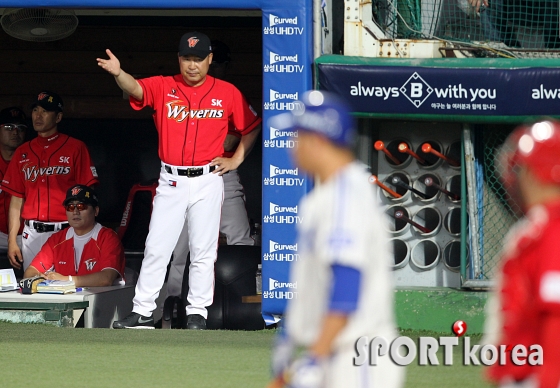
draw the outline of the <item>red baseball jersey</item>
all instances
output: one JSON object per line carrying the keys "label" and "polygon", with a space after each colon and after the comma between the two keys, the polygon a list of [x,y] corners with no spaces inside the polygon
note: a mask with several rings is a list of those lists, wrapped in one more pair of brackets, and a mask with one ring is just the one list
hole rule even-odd
{"label": "red baseball jersey", "polygon": [[124,279],[125,262],[124,249],[117,235],[114,231],[99,224],[96,224],[94,232],[91,238],[84,246],[78,268],[75,267],[74,250],[74,232],[73,228],[68,228],[60,231],[52,235],[43,246],[40,251],[30,264],[42,273],[54,267],[54,271],[66,276],[71,275],[75,275],[80,276],[98,272],[107,269],[113,269],[119,273],[120,277]]}
{"label": "red baseball jersey", "polygon": [[6,173],[2,181],[2,190],[25,200],[22,212],[22,218],[28,220],[36,220],[46,222],[62,222],[67,221],[66,211],[62,205],[68,188],[77,184],[90,186],[98,183],[97,174],[86,146],[83,142],[61,133],[57,133],[49,138],[38,137],[23,144],[15,151]]}
{"label": "red baseball jersey", "polygon": [[159,136],[159,157],[165,163],[178,166],[199,166],[209,164],[212,159],[224,155],[223,143],[228,130],[229,122],[242,135],[249,133],[260,123],[261,119],[238,89],[229,83],[207,75],[204,83],[196,87],[187,86],[180,74],[173,76],[157,76],[138,80],[143,90],[143,100],[139,101],[131,97],[130,104],[134,109],[139,110],[147,106],[152,107],[155,111],[153,116]]}
{"label": "red baseball jersey", "polygon": [[509,236],[504,247],[501,276],[496,295],[499,302],[498,311],[494,311],[492,317],[497,319],[498,345],[507,345],[510,352],[515,345],[525,345],[527,354],[531,354],[530,345],[542,345],[544,365],[540,366],[532,366],[527,362],[523,365],[515,365],[509,353],[505,365],[495,364],[489,368],[489,377],[498,382],[506,378],[520,381],[535,375],[539,383],[538,387],[558,387],[560,382],[560,338],[558,334],[560,330],[560,246],[557,241],[560,234],[560,201],[532,208],[525,219],[517,224]]}

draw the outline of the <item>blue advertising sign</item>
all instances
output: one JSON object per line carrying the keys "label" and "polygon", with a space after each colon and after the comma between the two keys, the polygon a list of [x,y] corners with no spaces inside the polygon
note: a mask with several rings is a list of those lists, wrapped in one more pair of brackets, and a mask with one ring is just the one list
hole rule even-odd
{"label": "blue advertising sign", "polygon": [[309,180],[293,163],[290,157],[290,151],[296,146],[297,132],[275,128],[268,124],[270,117],[295,109],[303,93],[311,88],[312,82],[311,6],[304,1],[291,1],[289,6],[283,1],[284,10],[277,9],[270,12],[263,10],[263,156],[262,250],[263,276],[262,314],[268,324],[276,322],[284,311],[287,301],[297,296],[297,283],[290,283],[289,274],[290,264],[298,259],[298,249],[296,239],[296,226],[303,221],[299,213],[299,200],[308,190]]}
{"label": "blue advertising sign", "polygon": [[332,91],[344,96],[352,105],[356,112],[370,113],[499,116],[558,115],[560,104],[560,68],[446,68],[401,66],[354,66],[331,64],[319,64],[319,77],[320,89]]}

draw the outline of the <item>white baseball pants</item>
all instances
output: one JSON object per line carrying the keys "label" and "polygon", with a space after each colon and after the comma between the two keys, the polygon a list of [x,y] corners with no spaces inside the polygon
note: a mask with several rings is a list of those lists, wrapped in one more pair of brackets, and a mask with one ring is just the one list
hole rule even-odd
{"label": "white baseball pants", "polygon": [[[31,226],[25,225],[22,234],[21,250],[24,262],[23,263],[23,270],[25,271],[35,257],[39,252],[44,244],[48,239],[51,236],[55,233],[61,230],[61,226],[68,223],[64,222],[62,223],[51,223],[55,225],[55,230],[47,232],[39,232]],[[48,268],[44,269],[37,269],[40,270],[48,270]],[[30,221],[28,222],[32,223],[35,221]]]}
{"label": "white baseball pants", "polygon": [[[156,307],[156,300],[163,285],[168,264],[183,228],[187,228],[191,258],[189,270],[189,289],[187,314],[199,314],[206,318],[207,314],[206,307],[212,305],[214,284],[214,265],[217,255],[221,206],[223,199],[223,180],[221,176],[211,173],[191,178],[169,173],[162,167],[155,197],[143,261],[133,300],[133,311],[148,317]],[[174,173],[177,168],[186,168],[171,166]]]}
{"label": "white baseball pants", "polygon": [[406,368],[396,364],[387,356],[379,357],[377,366],[372,366],[367,362],[360,366],[353,365],[353,361],[356,354],[355,349],[335,353],[329,358],[324,388],[352,387],[361,388],[399,388],[404,385],[405,373]]}
{"label": "white baseball pants", "polygon": [[[222,176],[224,183],[224,198],[221,213],[220,232],[226,236],[227,240],[227,245],[254,245],[254,241],[250,236],[250,228],[245,202],[244,190],[237,170],[232,170]],[[184,228],[173,253],[173,260],[171,263],[167,283],[167,292],[168,296],[181,296],[182,283],[187,261],[187,256],[189,252],[189,247],[188,228]]]}

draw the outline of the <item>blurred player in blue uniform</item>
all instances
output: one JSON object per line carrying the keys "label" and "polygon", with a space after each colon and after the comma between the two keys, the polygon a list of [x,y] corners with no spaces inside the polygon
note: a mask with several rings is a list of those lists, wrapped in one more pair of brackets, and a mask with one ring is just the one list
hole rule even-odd
{"label": "blurred player in blue uniform", "polygon": [[[391,253],[389,237],[384,226],[385,218],[372,187],[368,182],[369,174],[361,163],[354,158],[353,150],[356,128],[347,106],[334,95],[319,91],[310,91],[303,95],[302,108],[273,118],[274,127],[298,130],[297,146],[294,150],[293,158],[298,167],[318,179],[314,188],[300,203],[300,210],[303,221],[298,230],[298,244],[300,259],[291,266],[291,282],[297,282],[298,297],[290,300],[286,312],[284,329],[277,339],[273,353],[272,367],[274,379],[269,387],[374,387],[393,388],[402,386],[404,369],[394,364],[389,357],[380,357],[378,365],[372,366],[367,362],[360,366],[354,366],[356,340],[366,335],[370,340],[381,335],[390,343],[397,335],[394,319],[392,275],[390,271]],[[297,348],[303,349],[303,355],[295,356]]]}

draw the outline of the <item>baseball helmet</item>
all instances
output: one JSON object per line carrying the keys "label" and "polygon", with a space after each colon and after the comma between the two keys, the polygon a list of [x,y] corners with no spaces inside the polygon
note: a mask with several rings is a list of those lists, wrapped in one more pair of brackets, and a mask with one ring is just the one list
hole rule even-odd
{"label": "baseball helmet", "polygon": [[510,199],[518,205],[523,206],[523,199],[519,196],[518,183],[518,174],[520,166],[526,166],[533,175],[541,182],[552,184],[560,184],[560,122],[550,120],[546,120],[529,125],[524,125],[517,128],[510,134],[500,149],[497,156],[497,169],[499,176]]}
{"label": "baseball helmet", "polygon": [[354,120],[350,113],[351,110],[347,103],[334,94],[328,92],[316,90],[304,92],[301,100],[296,104],[298,107],[289,113],[276,116],[272,118],[269,124],[278,129],[286,129],[290,128],[295,130],[306,131],[320,134],[339,146],[350,148],[354,145],[356,136],[356,125]]}
{"label": "baseball helmet", "polygon": [[522,126],[516,129],[506,140],[500,151],[499,160],[501,170],[500,173],[502,180],[507,183],[511,182],[515,179],[516,171],[516,166],[526,165],[537,177],[541,182],[546,183],[560,184],[560,122],[547,120],[538,122],[530,126]]}

